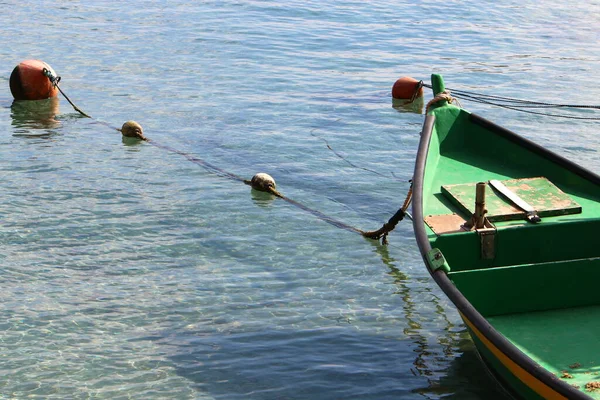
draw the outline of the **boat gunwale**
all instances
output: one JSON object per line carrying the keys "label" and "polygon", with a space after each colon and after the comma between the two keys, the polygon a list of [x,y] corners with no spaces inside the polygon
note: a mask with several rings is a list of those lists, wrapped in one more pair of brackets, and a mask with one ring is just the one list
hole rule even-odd
{"label": "boat gunwale", "polygon": [[[437,284],[465,318],[502,353],[525,371],[557,393],[570,399],[592,399],[587,394],[562,381],[541,366],[526,355],[495,329],[474,307],[453,284],[446,272],[441,269],[433,271],[429,265],[427,254],[432,248],[425,227],[423,211],[423,187],[426,162],[436,118],[433,112],[426,115],[418,148],[413,179],[413,199],[412,203],[413,227],[417,243],[428,272]],[[595,174],[533,142],[524,138],[509,130],[501,127],[475,114],[469,113],[471,122],[475,123],[520,145],[551,160],[569,170],[600,185],[600,176]],[[442,107],[455,107],[450,104]]]}
{"label": "boat gunwale", "polygon": [[600,185],[600,175],[582,167],[574,162],[560,155],[549,150],[542,146],[511,131],[488,120],[474,113],[469,113],[469,120],[475,124],[494,133],[499,135],[508,140],[537,154],[578,175],[581,177],[594,183]]}

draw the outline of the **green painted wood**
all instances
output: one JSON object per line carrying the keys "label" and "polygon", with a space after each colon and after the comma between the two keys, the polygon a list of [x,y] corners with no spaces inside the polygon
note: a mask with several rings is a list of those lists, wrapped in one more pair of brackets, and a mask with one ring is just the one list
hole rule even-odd
{"label": "green painted wood", "polygon": [[432,74],[431,77],[433,91],[434,95],[440,94],[441,93],[445,91],[445,84],[442,75],[438,74]]}
{"label": "green painted wood", "polygon": [[[582,209],[580,205],[574,201],[545,177],[536,177],[532,178],[510,179],[501,181],[505,186],[534,208],[541,218],[561,215],[581,213]],[[525,213],[504,196],[489,185],[486,187],[486,217],[492,222],[525,219]],[[451,200],[467,217],[475,212],[475,182],[441,186],[441,193]]]}
{"label": "green painted wood", "polygon": [[[522,221],[501,224],[517,224],[515,225],[499,226],[496,231],[496,257],[491,260],[480,259],[480,239],[475,231],[443,235],[432,238],[431,242],[434,247],[441,249],[452,271],[456,272],[461,271],[506,266],[574,260],[575,259],[600,257],[600,245],[589,236],[596,232],[600,232],[600,219],[583,219],[576,222],[569,220],[570,216],[553,217],[551,223],[547,220],[537,224],[532,224]],[[558,219],[561,222],[552,222]]]}
{"label": "green painted wood", "polygon": [[544,398],[538,394],[515,376],[502,363],[478,338],[468,327],[469,333],[479,353],[486,363],[489,368],[493,371],[495,375],[498,375],[505,384],[508,384],[512,392],[518,393],[521,399],[530,400],[544,400]]}
{"label": "green painted wood", "polygon": [[597,336],[600,331],[600,306],[594,306],[555,310],[533,313],[526,313],[492,317],[487,320],[500,331],[523,352],[547,370],[567,383],[575,386],[593,398],[600,399],[600,390],[591,391],[584,389],[589,382],[600,382],[600,341]]}
{"label": "green painted wood", "polygon": [[441,186],[486,181],[492,179],[505,180],[543,176],[564,192],[575,202],[581,206],[585,217],[600,218],[598,203],[600,199],[600,188],[587,180],[562,168],[551,161],[481,127],[470,123],[468,112],[449,105],[437,108],[432,111],[436,117],[436,124],[429,151],[424,179],[424,215],[435,215],[461,211],[460,207],[455,207],[441,192]]}
{"label": "green painted wood", "polygon": [[562,308],[585,306],[600,304],[600,293],[597,282],[600,281],[600,258],[586,259],[510,266],[467,271],[449,272],[449,276],[456,286],[484,317]]}

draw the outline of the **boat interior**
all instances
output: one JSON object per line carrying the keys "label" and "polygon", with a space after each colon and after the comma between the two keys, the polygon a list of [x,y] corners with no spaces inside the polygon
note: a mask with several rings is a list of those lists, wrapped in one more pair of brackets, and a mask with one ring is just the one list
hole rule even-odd
{"label": "boat interior", "polygon": [[[600,379],[600,244],[595,236],[600,230],[600,178],[527,140],[452,105],[434,110],[440,119],[454,121],[452,125],[434,124],[424,175],[423,212],[430,245],[441,250],[450,267],[449,278],[469,301],[493,326],[527,355],[566,382],[583,389]],[[486,182],[485,197],[485,226],[472,227],[477,210],[476,184]],[[535,210],[540,219],[537,223],[527,219],[528,213],[503,192],[490,185],[491,180],[501,181],[510,193]],[[452,113],[451,118],[441,118],[441,113]],[[592,396],[600,394],[599,390],[588,393]]]}

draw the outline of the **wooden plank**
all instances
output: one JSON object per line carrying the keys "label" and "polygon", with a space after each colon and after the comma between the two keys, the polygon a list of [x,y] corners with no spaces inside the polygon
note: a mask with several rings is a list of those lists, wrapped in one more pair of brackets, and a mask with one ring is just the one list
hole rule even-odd
{"label": "wooden plank", "polygon": [[428,216],[424,218],[426,224],[438,235],[449,233],[453,233],[467,231],[464,229],[462,229],[462,225],[466,223],[465,219],[456,214],[443,214],[445,215]]}
{"label": "wooden plank", "polygon": [[[535,209],[541,218],[562,215],[581,213],[582,207],[574,201],[545,177],[502,180],[503,184]],[[524,219],[526,214],[507,199],[488,185],[486,192],[486,201],[487,217],[491,222]],[[476,183],[466,183],[468,184],[445,185],[441,187],[441,192],[467,215],[473,215],[475,208],[475,191]]]}

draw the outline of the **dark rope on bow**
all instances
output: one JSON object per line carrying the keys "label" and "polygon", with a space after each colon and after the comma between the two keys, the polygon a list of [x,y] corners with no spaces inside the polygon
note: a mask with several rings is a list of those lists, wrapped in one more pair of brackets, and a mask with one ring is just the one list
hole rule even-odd
{"label": "dark rope on bow", "polygon": [[[596,110],[600,109],[600,105],[570,104],[565,104],[534,101],[494,95],[490,95],[462,90],[456,89],[446,89],[452,92],[452,94],[465,99],[479,103],[496,106],[512,110],[532,114],[552,117],[583,120],[600,120],[600,117],[585,117],[563,114],[558,114],[535,111],[529,109],[551,108],[574,109],[581,109]],[[431,85],[422,83],[423,87],[432,88]]]}
{"label": "dark rope on bow", "polygon": [[374,231],[370,231],[362,232],[363,236],[368,238],[377,240],[381,239],[384,245],[388,244],[387,237],[389,233],[394,229],[399,222],[403,220],[406,215],[406,212],[409,206],[412,199],[412,180],[411,185],[407,194],[407,196],[401,208],[379,229]]}

